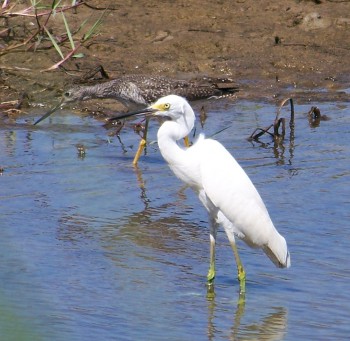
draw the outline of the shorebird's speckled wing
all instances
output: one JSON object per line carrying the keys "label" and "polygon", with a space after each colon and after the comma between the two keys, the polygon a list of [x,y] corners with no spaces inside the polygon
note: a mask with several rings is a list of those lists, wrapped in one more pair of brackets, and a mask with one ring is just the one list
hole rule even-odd
{"label": "shorebird's speckled wing", "polygon": [[120,84],[124,82],[132,82],[140,89],[140,93],[148,104],[163,96],[173,94],[184,97],[191,101],[201,99],[208,98],[214,96],[220,97],[232,94],[238,91],[237,85],[229,78],[211,78],[205,77],[188,81],[186,80],[179,80],[160,76],[127,75],[115,80],[115,82]]}
{"label": "shorebird's speckled wing", "polygon": [[221,78],[199,77],[195,79],[187,80],[181,80],[160,76],[130,75],[126,75],[110,81],[87,86],[76,86],[64,92],[63,97],[60,103],[46,113],[33,124],[35,125],[48,117],[60,107],[68,103],[72,103],[92,99],[114,99],[122,103],[125,107],[129,109],[142,106],[143,107],[150,104],[159,98],[172,94],[183,97],[190,101],[213,97],[217,98],[230,96],[239,90],[232,80],[228,78]]}

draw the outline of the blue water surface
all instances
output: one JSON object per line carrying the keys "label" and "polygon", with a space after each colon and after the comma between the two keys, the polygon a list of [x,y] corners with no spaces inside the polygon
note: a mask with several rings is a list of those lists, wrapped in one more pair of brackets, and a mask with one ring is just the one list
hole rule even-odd
{"label": "blue water surface", "polygon": [[[81,117],[68,112],[59,112],[37,126],[31,126],[32,117],[21,119],[15,124],[4,121],[0,127],[0,257],[0,333],[4,340],[296,340],[346,340],[349,334],[350,298],[349,282],[350,278],[349,190],[350,186],[350,103],[317,103],[322,113],[331,119],[316,126],[311,125],[306,116],[312,104],[296,104],[295,131],[291,135],[287,124],[286,139],[276,147],[269,136],[262,136],[259,142],[249,142],[247,138],[255,128],[268,126],[274,120],[276,108],[273,104],[226,100],[204,103],[208,114],[202,128],[198,120],[195,136],[202,130],[209,136],[221,131],[214,137],[224,144],[244,168],[258,189],[278,230],[286,237],[291,254],[292,265],[290,269],[277,269],[260,250],[252,250],[240,241],[240,253],[247,272],[247,290],[245,298],[240,297],[234,258],[225,234],[220,230],[217,247],[217,275],[213,294],[207,292],[206,284],[209,256],[209,233],[206,212],[193,192],[177,180],[163,160],[155,142],[158,123],[152,122],[149,134],[150,142],[136,169],[131,164],[139,139],[128,126],[122,130],[119,141],[116,137],[110,138],[100,122],[90,117]],[[77,144],[83,145],[87,153],[78,153]],[[289,118],[289,110],[284,108],[281,115]],[[195,105],[197,114],[202,105]],[[43,114],[33,112],[36,118]]]}

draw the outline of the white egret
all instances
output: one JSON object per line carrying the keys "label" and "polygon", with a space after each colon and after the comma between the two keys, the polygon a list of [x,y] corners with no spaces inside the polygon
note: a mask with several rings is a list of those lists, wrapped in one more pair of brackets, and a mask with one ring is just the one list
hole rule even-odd
{"label": "white egret", "polygon": [[210,265],[207,277],[209,285],[213,282],[215,275],[215,246],[218,226],[222,225],[230,242],[236,260],[241,293],[245,293],[245,283],[246,275],[236,247],[235,237],[240,238],[251,247],[261,248],[275,265],[282,268],[289,267],[291,263],[286,241],[284,237],[279,234],[270,218],[269,214],[258,192],[246,173],[224,146],[214,139],[206,139],[202,134],[192,146],[186,149],[179,146],[177,141],[182,139],[190,133],[194,126],[195,116],[191,107],[184,98],[174,95],[170,95],[160,99],[147,108],[137,112],[125,114],[129,116],[142,113],[151,113],[156,116],[165,116],[169,119],[162,124],[157,135],[160,152],[176,176],[192,188],[198,195],[200,200],[209,213],[210,229]]}

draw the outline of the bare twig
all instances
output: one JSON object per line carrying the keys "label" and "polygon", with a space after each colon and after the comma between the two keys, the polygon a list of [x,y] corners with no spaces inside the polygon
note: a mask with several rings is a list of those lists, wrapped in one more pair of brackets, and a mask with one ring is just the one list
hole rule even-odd
{"label": "bare twig", "polygon": [[3,9],[7,7],[8,4],[8,0],[4,0],[3,4],[1,8],[3,8]]}
{"label": "bare twig", "polygon": [[[38,12],[36,8],[31,6],[21,11],[17,12],[10,11],[15,7],[13,6],[4,12],[1,13],[1,17],[7,18],[12,17],[20,16],[25,17],[32,17],[36,18],[37,28],[34,33],[22,42],[11,46],[7,47],[0,52],[0,56],[4,55],[18,49],[19,48],[25,46],[41,33],[42,33],[47,26],[50,19],[54,10],[59,13],[59,12],[63,13],[63,12],[79,6],[83,4],[83,2],[79,2],[73,5],[69,5],[56,8],[53,7],[55,2],[53,2],[52,7],[49,11]],[[47,16],[43,25],[41,24],[39,18]]]}
{"label": "bare twig", "polygon": [[[256,128],[253,132],[248,139],[249,140],[257,140],[258,138],[266,133],[273,137],[273,134],[268,131],[273,127],[273,125],[272,123],[269,127],[265,128]],[[259,132],[259,133],[256,132],[260,131]]]}
{"label": "bare twig", "polygon": [[[57,69],[72,56],[78,58],[84,56],[83,54],[76,54],[76,52],[80,46],[95,35],[98,28],[102,24],[102,19],[106,12],[105,10],[98,19],[78,41],[80,43],[76,43],[73,37],[86,24],[87,20],[83,21],[75,32],[72,32],[65,17],[64,12],[68,10],[75,9],[84,3],[84,1],[74,1],[71,5],[61,6],[61,1],[51,0],[51,10],[40,10],[35,4],[23,10],[15,12],[13,11],[14,7],[0,12],[0,16],[6,19],[10,17],[20,16],[25,17],[34,17],[36,22],[36,27],[34,32],[31,32],[29,37],[22,42],[7,47],[0,52],[0,56],[4,55],[11,52],[27,51],[32,48],[36,51],[43,49],[49,49],[54,47],[57,52],[60,56],[61,60],[49,68],[41,71],[48,71]],[[65,33],[60,35],[54,35],[51,31],[48,25],[51,17],[57,13],[61,13],[65,31]],[[65,56],[61,49],[62,44],[67,41],[69,41],[71,51]],[[39,49],[38,46],[42,41],[44,37],[49,37],[44,41],[49,42],[50,46],[45,45]],[[36,37],[40,38],[35,40]],[[20,48],[26,48],[25,50]]]}
{"label": "bare twig", "polygon": [[[284,140],[286,129],[286,118],[280,118],[281,109],[285,104],[289,100],[291,109],[290,120],[290,124],[291,136],[294,135],[294,104],[292,98],[288,98],[283,100],[278,109],[273,124],[272,124],[266,128],[256,128],[253,132],[249,137],[248,140],[258,140],[261,136],[265,134],[269,134],[276,141],[274,142],[279,142]],[[268,131],[273,127],[273,133]],[[279,131],[281,126],[281,132]]]}
{"label": "bare twig", "polygon": [[[33,7],[31,6],[21,11],[17,12],[11,12],[10,10],[14,8],[16,6],[14,5],[8,10],[0,14],[2,15],[0,16],[6,18],[19,16],[37,18],[35,17],[40,17],[53,14],[52,13],[52,9],[43,12],[37,13],[35,13],[35,7],[33,10]],[[76,8],[79,6],[84,4],[84,2],[78,2],[77,4],[63,6],[54,10],[58,13],[66,11],[72,9]],[[34,11],[34,13],[29,13]]]}
{"label": "bare twig", "polygon": [[71,51],[60,61],[49,68],[47,69],[41,70],[41,72],[51,71],[56,69],[62,64],[66,61],[73,55],[75,54],[75,53],[81,45],[80,43],[78,44],[77,44],[75,48]]}

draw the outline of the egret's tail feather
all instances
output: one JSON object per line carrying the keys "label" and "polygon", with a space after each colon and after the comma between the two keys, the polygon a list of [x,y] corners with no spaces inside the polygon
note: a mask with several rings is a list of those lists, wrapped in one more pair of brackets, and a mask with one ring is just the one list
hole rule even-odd
{"label": "egret's tail feather", "polygon": [[270,243],[262,248],[265,253],[276,266],[282,268],[286,268],[290,267],[291,263],[290,256],[288,249],[287,244],[284,238],[280,235],[278,235],[278,237],[273,240],[269,242]]}

